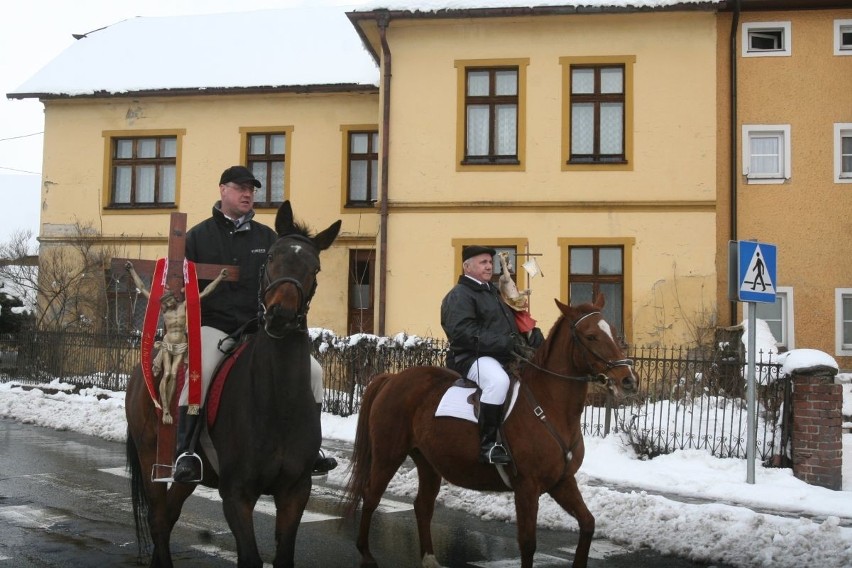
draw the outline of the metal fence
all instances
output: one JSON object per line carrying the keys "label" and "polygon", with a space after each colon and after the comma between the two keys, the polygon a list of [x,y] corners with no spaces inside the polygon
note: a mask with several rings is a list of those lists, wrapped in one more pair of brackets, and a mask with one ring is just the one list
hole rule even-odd
{"label": "metal fence", "polygon": [[[740,350],[729,351],[652,348],[631,348],[629,354],[634,360],[640,383],[638,394],[615,407],[603,390],[591,388],[582,420],[583,435],[602,436],[612,433],[622,433],[639,454],[653,457],[680,449],[703,449],[718,457],[746,457],[745,360]],[[14,380],[31,384],[44,384],[56,379],[82,387],[99,387],[111,390],[123,390],[130,373],[139,360],[139,336],[44,332],[30,332],[0,338],[0,381]],[[447,349],[445,341],[404,336],[384,338],[368,335],[337,337],[325,331],[313,335],[314,354],[323,367],[325,386],[324,410],[344,417],[359,412],[363,390],[374,375],[384,372],[396,372],[414,365],[443,365]],[[779,366],[763,359],[760,353],[757,363],[757,452],[763,461],[786,455],[788,416],[783,412],[791,406],[784,402],[789,393],[789,382],[779,375]]]}

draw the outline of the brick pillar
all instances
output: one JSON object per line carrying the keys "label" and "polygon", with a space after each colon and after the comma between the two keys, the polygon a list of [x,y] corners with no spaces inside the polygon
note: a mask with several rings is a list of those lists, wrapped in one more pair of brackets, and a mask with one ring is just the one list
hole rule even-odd
{"label": "brick pillar", "polygon": [[842,386],[834,383],[835,369],[828,369],[808,373],[801,371],[792,374],[793,398],[792,419],[793,423],[792,440],[792,455],[794,476],[810,484],[824,487],[834,490],[842,490]]}

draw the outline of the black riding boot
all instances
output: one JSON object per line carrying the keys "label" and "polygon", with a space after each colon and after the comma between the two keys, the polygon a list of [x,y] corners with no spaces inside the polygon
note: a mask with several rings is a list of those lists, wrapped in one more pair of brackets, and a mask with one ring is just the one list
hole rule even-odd
{"label": "black riding boot", "polygon": [[[313,465],[312,475],[323,475],[337,467],[338,463],[333,457],[326,457],[321,449]],[[317,406],[321,413],[322,403],[317,403]]]}
{"label": "black riding boot", "polygon": [[502,445],[496,443],[497,432],[500,424],[502,408],[501,405],[488,404],[480,402],[479,424],[481,441],[480,448],[479,462],[489,464],[500,465],[509,464],[512,460]]}
{"label": "black riding boot", "polygon": [[193,452],[189,452],[192,437],[198,423],[199,415],[188,415],[188,407],[184,406],[179,406],[178,438],[176,454],[176,460],[173,475],[173,480],[177,482],[198,482],[201,478],[201,466],[200,457]]}

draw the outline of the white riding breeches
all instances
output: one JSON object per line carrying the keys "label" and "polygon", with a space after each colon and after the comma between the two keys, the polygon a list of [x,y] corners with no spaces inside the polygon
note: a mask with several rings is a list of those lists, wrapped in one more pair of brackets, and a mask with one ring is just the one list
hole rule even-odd
{"label": "white riding breeches", "polygon": [[483,391],[479,401],[488,404],[502,405],[505,401],[510,382],[510,378],[499,362],[493,358],[488,356],[479,358],[474,361],[467,374],[467,378],[477,383]]}
{"label": "white riding breeches", "polygon": [[[201,326],[202,366],[201,372],[202,378],[202,401],[206,399],[206,395],[213,378],[213,374],[221,360],[225,357],[225,353],[234,345],[234,339],[224,339],[229,335],[213,327]],[[323,371],[321,366],[311,355],[311,388],[316,402],[321,403],[323,399]],[[188,381],[185,381],[179,399],[179,406],[188,406]],[[220,350],[219,341],[223,341]]]}

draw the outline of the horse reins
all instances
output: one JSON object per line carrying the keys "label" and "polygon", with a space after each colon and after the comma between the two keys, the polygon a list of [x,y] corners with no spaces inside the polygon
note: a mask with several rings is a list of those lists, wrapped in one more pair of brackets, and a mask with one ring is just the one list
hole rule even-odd
{"label": "horse reins", "polygon": [[[265,302],[266,295],[284,284],[292,284],[296,289],[299,297],[298,308],[294,319],[300,329],[307,330],[307,314],[309,310],[311,301],[317,289],[317,281],[315,277],[309,293],[305,294],[302,284],[297,278],[286,276],[271,280],[266,269],[271,256],[269,255],[265,264],[261,267],[260,278],[261,282],[265,284],[258,294],[258,321],[264,321],[268,309]],[[313,248],[317,247],[310,238],[295,234],[297,235],[287,235],[281,238],[297,240],[308,244]],[[284,336],[271,335],[267,329],[267,334],[274,338],[279,339]],[[318,267],[313,276],[320,272]]]}
{"label": "horse reins", "polygon": [[585,354],[590,353],[597,359],[605,364],[606,371],[592,375],[576,376],[565,375],[540,366],[529,359],[520,355],[516,355],[516,357],[536,369],[547,374],[563,379],[584,382],[605,384],[610,377],[605,373],[620,366],[632,367],[634,362],[630,359],[608,360],[592,349],[585,343],[581,340],[577,332],[577,325],[586,318],[595,315],[600,315],[600,311],[594,311],[582,316],[570,324],[573,337],[576,343],[584,348],[584,358],[589,368],[592,368]]}

